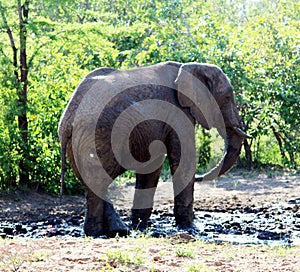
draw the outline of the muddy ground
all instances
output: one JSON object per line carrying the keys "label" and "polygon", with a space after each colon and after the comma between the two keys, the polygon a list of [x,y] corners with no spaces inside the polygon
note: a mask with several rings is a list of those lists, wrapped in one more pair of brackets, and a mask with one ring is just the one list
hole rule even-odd
{"label": "muddy ground", "polygon": [[[172,182],[161,183],[156,193],[152,220],[153,226],[146,235],[157,237],[168,236],[164,238],[148,239],[135,238],[119,239],[89,239],[83,238],[82,228],[85,200],[83,196],[64,196],[62,204],[58,197],[40,193],[16,192],[0,196],[0,235],[4,238],[0,244],[0,271],[85,271],[165,271],[214,271],[300,271],[300,175],[282,174],[270,177],[265,174],[245,174],[241,172],[228,175],[213,182],[199,183],[195,184],[195,212],[197,225],[200,231],[196,233],[184,234],[184,241],[170,242],[170,237],[177,237],[178,231],[174,226],[172,214]],[[133,193],[133,185],[122,188],[117,187],[112,191],[115,197],[114,204],[128,224]],[[124,261],[124,251],[134,255],[131,260],[127,255]],[[21,237],[44,237],[38,239]],[[137,262],[140,253],[142,261]],[[11,240],[12,236],[19,238]],[[222,242],[221,246],[215,245]],[[266,247],[261,244],[271,245]],[[280,248],[274,246],[280,244]]]}

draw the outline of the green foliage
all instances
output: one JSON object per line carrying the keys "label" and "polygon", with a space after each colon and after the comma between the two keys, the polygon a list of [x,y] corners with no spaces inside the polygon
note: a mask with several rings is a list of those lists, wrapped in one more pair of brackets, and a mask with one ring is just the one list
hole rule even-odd
{"label": "green foliage", "polygon": [[118,250],[110,251],[112,250],[107,250],[106,255],[102,255],[102,259],[107,262],[108,266],[107,268],[109,269],[111,265],[112,267],[125,268],[130,268],[132,269],[133,267],[140,266],[145,263],[145,258],[144,254],[143,249],[142,247],[136,247],[134,248],[130,248],[126,251],[122,250]]}
{"label": "green foliage", "polygon": [[[17,1],[2,0],[1,4],[2,10],[0,14],[0,134],[0,190],[12,186],[22,185],[20,178],[20,164],[24,163],[29,174],[31,185],[41,187],[49,192],[58,193],[60,174],[60,152],[57,131],[58,122],[64,108],[73,91],[85,74],[98,67],[108,66],[122,69],[169,60],[184,62],[192,61],[213,63],[221,66],[230,79],[235,90],[236,100],[246,128],[255,138],[249,142],[255,164],[275,164],[297,168],[300,163],[300,88],[299,84],[300,64],[299,25],[299,1],[287,0],[272,2],[266,0],[252,1],[239,0],[234,2],[221,0],[207,1],[176,0],[160,1],[134,1],[120,0],[99,2],[95,0],[63,1],[46,0],[42,1],[29,1],[29,19],[27,27],[27,56],[29,68],[28,98],[26,107],[28,122],[28,144],[26,148],[21,144],[22,140],[17,118],[22,110],[18,100],[18,91],[20,86],[14,75],[13,54],[4,19],[6,18],[16,42],[16,49],[20,51]],[[199,158],[198,171],[204,169],[213,161],[217,160],[214,136],[200,128],[197,132],[196,147]],[[66,185],[68,193],[78,193],[82,190],[72,172],[68,169]],[[163,178],[169,175],[167,160],[163,167]]]}
{"label": "green foliage", "polygon": [[212,141],[210,133],[200,126],[197,126],[196,131],[196,155],[198,159],[197,166],[197,171],[200,172],[206,169],[210,162],[212,154],[211,153],[211,145]]}
{"label": "green foliage", "polygon": [[184,257],[193,258],[194,256],[194,251],[191,249],[187,247],[181,247],[177,248],[175,252],[177,257]]}

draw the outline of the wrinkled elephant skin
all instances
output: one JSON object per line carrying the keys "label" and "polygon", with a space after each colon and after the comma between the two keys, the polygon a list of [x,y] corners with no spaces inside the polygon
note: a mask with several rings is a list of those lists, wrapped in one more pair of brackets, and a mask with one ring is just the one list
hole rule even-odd
{"label": "wrinkled elephant skin", "polygon": [[132,210],[132,228],[145,228],[152,211],[154,194],[160,174],[162,164],[167,154],[171,170],[174,192],[174,212],[176,223],[179,227],[186,228],[193,227],[193,196],[196,162],[194,125],[198,123],[208,130],[215,126],[227,144],[224,156],[218,165],[198,180],[214,179],[229,170],[235,163],[239,155],[243,139],[248,136],[242,129],[241,121],[234,100],[233,91],[228,79],[221,69],[214,65],[195,63],[182,64],[175,62],[167,62],[125,71],[120,71],[110,68],[100,68],[88,74],[76,89],[63,114],[59,126],[59,133],[62,155],[62,188],[64,183],[66,155],[76,175],[85,187],[87,194],[87,205],[84,229],[86,235],[93,236],[107,235],[111,237],[128,235],[129,231],[116,212],[107,194],[108,187],[113,180],[128,169],[136,171],[136,187]]}

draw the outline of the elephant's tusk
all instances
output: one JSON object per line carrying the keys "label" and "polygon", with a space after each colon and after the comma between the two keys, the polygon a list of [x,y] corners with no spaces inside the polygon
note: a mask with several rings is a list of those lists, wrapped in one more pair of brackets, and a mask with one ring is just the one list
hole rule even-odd
{"label": "elephant's tusk", "polygon": [[196,182],[200,182],[203,181],[203,175],[200,175],[196,174],[195,176],[195,180]]}
{"label": "elephant's tusk", "polygon": [[250,135],[244,132],[241,128],[235,127],[233,127],[233,129],[237,134],[243,138],[253,139],[253,136]]}

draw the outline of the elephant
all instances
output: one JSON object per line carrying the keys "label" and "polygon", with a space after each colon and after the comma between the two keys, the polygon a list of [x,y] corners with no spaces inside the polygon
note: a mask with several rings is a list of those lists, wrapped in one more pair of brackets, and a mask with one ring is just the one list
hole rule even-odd
{"label": "elephant", "polygon": [[[136,171],[135,192],[131,212],[132,228],[146,229],[153,207],[153,199],[164,159],[168,158],[173,181],[174,197],[174,213],[176,225],[181,229],[194,228],[193,220],[194,182],[214,179],[231,169],[239,157],[243,139],[252,137],[243,131],[243,127],[234,98],[233,89],[226,75],[218,66],[204,63],[182,63],[169,61],[161,63],[125,70],[118,70],[111,68],[99,68],[89,73],[75,90],[60,120],[58,131],[61,148],[62,168],[61,175],[62,189],[64,182],[64,176],[67,157],[74,172],[85,188],[87,201],[84,228],[85,235],[97,237],[103,235],[110,237],[127,235],[131,229],[124,224],[107,195],[109,186],[115,178],[130,169]],[[201,176],[196,177],[195,132],[195,124],[199,124],[206,129],[216,128],[225,141],[225,149],[223,157],[213,169]]]}

